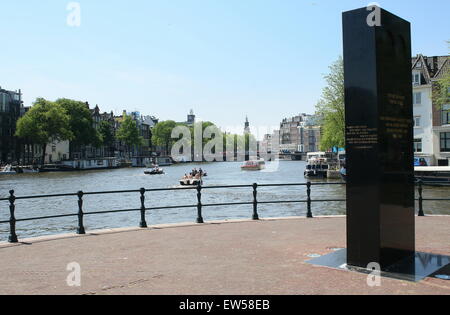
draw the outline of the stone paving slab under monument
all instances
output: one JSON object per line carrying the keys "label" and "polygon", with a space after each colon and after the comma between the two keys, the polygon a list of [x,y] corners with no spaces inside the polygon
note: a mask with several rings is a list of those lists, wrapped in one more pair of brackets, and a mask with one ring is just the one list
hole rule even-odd
{"label": "stone paving slab under monument", "polygon": [[[146,294],[207,295],[211,294],[228,295],[240,294],[261,295],[340,294],[439,294],[450,295],[450,281],[433,278],[429,278],[417,283],[383,278],[381,286],[372,288],[367,285],[367,275],[311,265],[306,262],[315,255],[329,254],[337,248],[344,248],[346,244],[346,217],[323,217],[311,219],[295,218],[254,221],[215,222],[202,225],[169,225],[140,229],[127,229],[92,232],[85,236],[66,235],[23,240],[21,244],[15,245],[4,243],[0,244],[0,294]],[[417,251],[450,256],[450,216],[430,216],[416,219]],[[70,262],[78,262],[81,266],[81,287],[74,288],[67,286],[66,279],[70,272],[65,269]]]}

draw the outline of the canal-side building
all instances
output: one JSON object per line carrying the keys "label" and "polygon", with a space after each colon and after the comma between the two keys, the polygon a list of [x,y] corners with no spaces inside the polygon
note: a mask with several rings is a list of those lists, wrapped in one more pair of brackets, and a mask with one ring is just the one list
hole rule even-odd
{"label": "canal-side building", "polygon": [[[82,145],[76,147],[72,145],[70,148],[71,151],[68,159],[74,160],[85,159],[93,159],[111,156],[114,151],[109,147],[101,146],[97,147],[93,145]],[[88,102],[84,103],[91,113],[92,119],[93,128],[98,132],[102,121],[105,121],[112,125],[110,126],[114,128],[114,116],[112,112],[109,113],[105,112],[102,113],[98,105],[91,109]],[[65,144],[63,143],[59,144],[59,148],[64,148]],[[63,158],[61,161],[67,160]],[[64,157],[64,154],[61,155]],[[57,156],[61,156],[60,154]]]}
{"label": "canal-side building", "polygon": [[301,114],[297,116],[283,119],[280,125],[279,135],[280,151],[286,154],[298,152],[305,153],[318,151],[320,148],[321,130],[320,126],[315,115]]}
{"label": "canal-side building", "polygon": [[420,54],[412,59],[413,104],[414,106],[414,147],[415,157],[425,159],[428,165],[433,166],[448,166],[450,158],[450,104],[438,105],[435,100],[436,86],[438,81],[444,77],[450,70],[450,65],[449,56],[438,56],[428,57]]}
{"label": "canal-side building", "polygon": [[271,134],[265,134],[262,140],[262,141],[259,142],[259,151],[265,153],[271,153],[273,149],[273,135]]}
{"label": "canal-side building", "polygon": [[316,152],[320,151],[321,133],[321,126],[318,124],[316,116],[309,116],[302,122],[298,128],[299,138],[300,144],[297,152],[305,153],[312,152]]}
{"label": "canal-side building", "polygon": [[[144,116],[139,112],[133,112],[127,113],[125,109],[121,116],[114,116],[114,128],[116,132],[119,128],[125,116],[130,116],[134,120],[139,131],[139,135],[143,138],[143,144],[139,146],[135,146],[131,149],[132,161],[134,166],[143,166],[149,161],[153,154],[152,131],[158,122],[158,120],[156,117],[148,115]],[[127,157],[129,152],[125,144],[118,140],[117,139],[115,145],[116,149],[115,153],[117,157],[123,159]]]}
{"label": "canal-side building", "polygon": [[[46,164],[50,164],[59,163],[68,160],[70,155],[70,142],[68,141],[54,141],[48,144],[47,143],[45,158],[45,162]],[[37,160],[36,158],[42,156],[42,147],[38,146],[37,151],[38,152],[36,156],[35,156],[35,160]]]}
{"label": "canal-side building", "polygon": [[21,144],[15,135],[17,121],[24,112],[23,107],[22,95],[21,91],[11,91],[0,88],[0,163],[9,163],[18,162],[21,154]]}

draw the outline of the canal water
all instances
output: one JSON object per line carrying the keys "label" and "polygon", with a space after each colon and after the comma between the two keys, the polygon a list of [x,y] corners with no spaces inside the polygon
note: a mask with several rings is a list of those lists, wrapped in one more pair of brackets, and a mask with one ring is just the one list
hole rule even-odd
{"label": "canal water", "polygon": [[[68,193],[75,193],[80,190],[87,192],[126,190],[178,187],[180,178],[194,168],[203,168],[208,174],[204,181],[205,186],[223,185],[297,183],[305,183],[304,173],[305,163],[296,161],[283,161],[269,164],[265,172],[244,172],[240,170],[241,163],[180,164],[164,168],[167,174],[154,176],[145,175],[143,168],[131,168],[111,170],[59,173],[25,174],[0,177],[0,198],[7,198],[9,190],[14,189],[16,196],[23,196]],[[78,210],[77,197],[67,197],[21,200],[16,201],[16,219],[65,214],[76,214]],[[77,217],[17,222],[17,236],[21,238],[77,231]],[[123,194],[93,195],[84,197],[84,212],[91,212],[121,209],[140,209],[140,193],[127,193]],[[86,230],[138,226],[140,221],[140,212],[135,212],[93,215],[85,215],[85,226]],[[180,189],[176,191],[164,192],[146,192],[146,207],[154,207],[184,205],[196,205],[197,201],[196,191]],[[231,188],[229,189],[208,189],[203,191],[202,200],[203,204],[240,202],[253,202],[252,188]],[[195,222],[197,215],[196,207],[180,209],[147,211],[147,221],[149,225],[168,223]],[[251,218],[253,209],[251,204],[235,206],[205,207],[203,211],[204,221]],[[301,200],[306,199],[306,186],[289,186],[283,187],[258,188],[258,201]],[[259,205],[259,213],[262,218],[297,216],[306,216],[306,204],[289,204]],[[312,186],[312,199],[338,199],[345,198],[345,185],[340,185]],[[345,202],[315,202],[312,206],[313,215],[345,215]],[[425,202],[424,207],[427,214],[443,214],[450,215],[450,202]],[[425,187],[424,198],[449,198],[450,187]],[[9,220],[9,202],[0,201],[0,221]],[[9,224],[0,224],[0,241],[8,240]],[[340,180],[329,180],[335,182]]]}

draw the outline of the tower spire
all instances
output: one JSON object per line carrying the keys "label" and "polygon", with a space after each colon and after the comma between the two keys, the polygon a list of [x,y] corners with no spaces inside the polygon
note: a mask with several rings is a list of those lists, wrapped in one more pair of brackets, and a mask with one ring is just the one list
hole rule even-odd
{"label": "tower spire", "polygon": [[250,124],[248,118],[248,116],[246,116],[245,126],[244,130],[244,134],[250,134]]}

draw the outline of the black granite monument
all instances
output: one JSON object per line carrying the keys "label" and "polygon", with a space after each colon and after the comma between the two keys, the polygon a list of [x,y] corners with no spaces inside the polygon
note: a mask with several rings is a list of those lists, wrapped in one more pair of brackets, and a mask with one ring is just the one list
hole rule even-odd
{"label": "black granite monument", "polygon": [[408,257],[414,260],[415,246],[414,177],[412,81],[411,76],[411,46],[410,23],[380,8],[379,25],[370,22],[368,18],[371,12],[366,8],[343,13],[345,88],[346,120],[347,190],[347,265],[366,268],[369,263],[376,262],[384,269]]}
{"label": "black granite monument", "polygon": [[308,261],[309,264],[372,274],[372,263],[379,263],[381,276],[411,281],[419,281],[437,272],[443,277],[449,276],[445,272],[450,269],[450,257],[427,253],[415,252],[415,236],[413,142],[413,121],[410,23],[382,9],[370,7],[343,13],[346,122],[347,188],[347,248]]}

